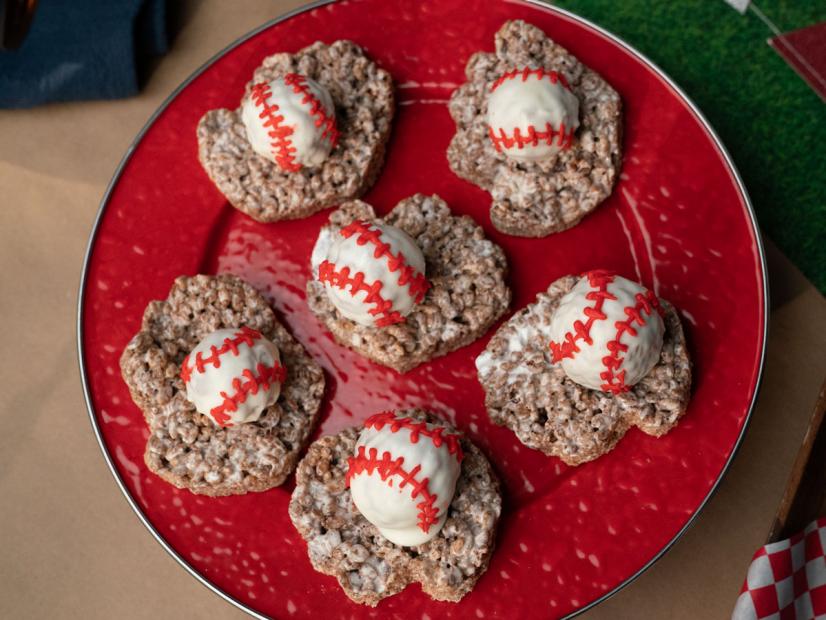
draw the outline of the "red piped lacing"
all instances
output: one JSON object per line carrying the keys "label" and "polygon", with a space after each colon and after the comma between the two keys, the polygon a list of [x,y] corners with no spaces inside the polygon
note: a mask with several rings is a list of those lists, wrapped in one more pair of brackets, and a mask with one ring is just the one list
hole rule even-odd
{"label": "red piped lacing", "polygon": [[[319,266],[318,280],[345,291],[349,287],[352,297],[364,290],[367,294],[364,303],[374,306],[368,312],[373,316],[379,316],[375,323],[379,327],[405,322],[405,318],[397,311],[393,310],[391,301],[381,296],[382,281],[367,283],[363,272],[356,272],[351,275],[349,267],[342,267],[339,271],[334,263],[324,260]],[[360,247],[369,243],[376,247],[373,255],[375,259],[386,258],[388,268],[391,273],[398,272],[398,284],[406,288],[417,304],[421,302],[430,286],[425,276],[406,263],[403,254],[394,255],[389,244],[381,241],[381,229],[371,228],[371,223],[356,221],[338,231],[346,239],[358,233],[357,243]]]}
{"label": "red piped lacing", "polygon": [[632,337],[637,337],[637,330],[633,328],[634,323],[640,326],[646,325],[643,314],[650,316],[655,309],[662,316],[663,312],[655,293],[646,290],[645,294],[639,293],[635,296],[636,305],[623,308],[628,319],[615,322],[616,333],[615,338],[607,343],[608,355],[602,358],[602,363],[607,369],[600,374],[600,378],[606,382],[601,386],[602,390],[617,394],[626,391],[630,388],[625,383],[625,370],[616,373],[617,369],[621,366],[624,360],[620,355],[628,350],[628,345],[621,344],[621,338],[624,333],[628,333]]}
{"label": "red piped lacing", "polygon": [[446,445],[449,454],[454,455],[460,464],[463,456],[458,434],[445,434],[446,428],[437,426],[430,429],[425,422],[417,422],[410,418],[397,418],[394,413],[389,411],[376,414],[368,418],[364,424],[364,428],[373,428],[378,431],[389,424],[391,433],[395,433],[403,428],[409,430],[411,443],[418,443],[420,435],[429,438],[436,448]]}
{"label": "red piped lacing", "polygon": [[310,90],[307,84],[305,76],[293,73],[289,73],[284,76],[285,85],[292,86],[294,93],[303,95],[302,104],[310,104],[310,115],[315,117],[315,127],[323,127],[322,138],[328,138],[334,148],[338,139],[339,133],[336,127],[335,116],[328,115],[321,102]]}
{"label": "red piped lacing", "polygon": [[498,129],[498,134],[493,128],[489,127],[489,136],[496,150],[500,152],[504,149],[510,149],[516,146],[520,149],[527,145],[536,146],[542,141],[551,146],[555,140],[562,151],[570,148],[573,142],[574,132],[573,128],[566,132],[565,124],[561,123],[558,130],[554,130],[550,123],[546,123],[544,130],[538,131],[534,125],[528,126],[527,133],[523,135],[519,127],[515,128],[512,136],[508,136],[503,127]]}
{"label": "red piped lacing", "polygon": [[238,345],[245,344],[251,347],[255,341],[263,337],[261,333],[244,325],[233,336],[224,339],[222,346],[218,347],[213,345],[208,356],[204,357],[202,352],[197,352],[195,359],[194,366],[190,367],[189,363],[190,355],[186,356],[182,363],[181,372],[180,376],[184,383],[188,383],[190,381],[193,371],[204,374],[206,365],[211,365],[218,369],[221,364],[220,357],[229,352],[234,356],[238,355]]}
{"label": "red piped lacing", "polygon": [[582,339],[587,345],[592,345],[593,341],[590,336],[590,331],[595,321],[606,319],[606,315],[602,310],[605,300],[616,300],[615,296],[607,291],[607,287],[614,279],[614,275],[603,271],[594,271],[586,274],[590,286],[597,289],[586,294],[586,299],[594,302],[593,307],[587,307],[582,311],[587,319],[584,323],[579,320],[574,321],[573,328],[573,333],[567,331],[561,343],[550,341],[550,347],[552,354],[552,361],[556,363],[566,358],[574,359],[574,354],[580,351],[577,342]]}
{"label": "red piped lacing", "polygon": [[[551,146],[555,141],[562,151],[569,149],[573,143],[574,129],[567,129],[564,123],[561,123],[559,128],[553,128],[548,122],[542,130],[532,125],[528,126],[525,135],[518,126],[510,137],[503,128],[496,129],[489,127],[489,136],[496,150],[500,152],[504,149],[510,149],[516,146],[521,149],[528,145],[537,146],[541,141]],[[504,74],[493,83],[490,92],[494,92],[500,85],[506,81],[521,77],[524,83],[531,75],[535,75],[539,79],[547,77],[552,84],[558,83],[567,90],[572,91],[564,75],[555,71],[548,71],[542,68],[533,69],[526,67],[522,69],[516,69]]]}
{"label": "red piped lacing", "polygon": [[[279,105],[269,103],[272,93],[268,83],[259,83],[252,87],[250,95],[255,106],[262,109],[258,117],[264,120],[263,126],[268,129],[268,135],[272,141],[270,145],[276,162],[283,170],[291,172],[299,171],[302,167],[295,159],[296,149],[290,138],[295,131],[292,127],[283,125],[284,119],[283,114],[278,114]],[[316,127],[324,127],[322,138],[328,138],[334,148],[338,138],[338,132],[336,128],[334,116],[328,116],[322,104],[312,93],[307,86],[305,77],[298,74],[290,73],[283,77],[285,84],[292,87],[294,93],[303,95],[301,103],[310,105],[310,115],[314,117]]]}
{"label": "red piped lacing", "polygon": [[286,171],[295,172],[300,170],[301,166],[295,159],[296,149],[289,138],[294,132],[293,128],[282,124],[285,116],[278,114],[279,105],[268,103],[272,94],[268,83],[260,83],[253,86],[251,90],[251,97],[255,106],[262,108],[259,117],[264,120],[263,126],[268,129],[268,135],[271,139],[271,146],[274,158],[279,167]]}
{"label": "red piped lacing", "polygon": [[381,315],[375,322],[376,326],[381,327],[403,322],[405,318],[397,311],[392,310],[392,302],[383,298],[380,293],[382,282],[376,281],[371,284],[364,283],[364,272],[356,272],[351,279],[350,274],[350,268],[345,266],[337,272],[334,264],[326,260],[319,265],[318,278],[320,282],[345,290],[349,287],[352,297],[362,291],[368,292],[363,302],[375,306],[368,311],[373,316]]}
{"label": "red piped lacing", "polygon": [[286,377],[286,372],[284,368],[276,363],[273,367],[269,367],[260,362],[256,367],[256,375],[250,369],[245,369],[240,378],[234,378],[232,382],[232,395],[222,391],[219,395],[224,399],[221,404],[211,409],[210,413],[218,425],[224,427],[233,426],[227,422],[231,419],[230,413],[237,411],[239,405],[244,403],[249,395],[254,395],[258,393],[259,389],[268,390],[273,382],[283,383]]}
{"label": "red piped lacing", "polygon": [[422,466],[418,465],[408,471],[403,468],[404,458],[400,457],[394,460],[389,452],[385,451],[380,459],[376,448],[371,448],[367,452],[364,446],[360,446],[354,456],[348,458],[348,464],[349,468],[346,477],[346,483],[349,487],[353,477],[364,472],[370,475],[377,471],[384,482],[393,476],[400,476],[399,489],[411,484],[411,498],[415,499],[421,496],[422,500],[415,506],[419,509],[418,518],[418,527],[426,533],[439,519],[439,512],[435,504],[438,495],[429,492],[429,478],[417,478]]}
{"label": "red piped lacing", "polygon": [[522,69],[515,69],[502,75],[495,81],[491,87],[490,92],[494,92],[500,85],[506,81],[520,77],[524,83],[532,75],[536,75],[540,80],[544,77],[548,78],[550,82],[554,84],[559,83],[565,88],[570,91],[571,89],[564,75],[555,71],[549,71],[542,68],[533,69],[526,67]]}
{"label": "red piped lacing", "polygon": [[[606,346],[610,354],[602,358],[602,363],[607,369],[600,374],[600,378],[605,382],[600,389],[616,394],[627,391],[630,387],[625,384],[625,370],[615,372],[625,360],[619,355],[628,350],[628,346],[621,343],[622,335],[626,333],[635,338],[637,331],[633,326],[635,322],[641,326],[645,324],[644,314],[651,315],[652,308],[663,314],[659,302],[653,292],[647,290],[644,295],[640,292],[636,297],[637,304],[623,308],[628,319],[615,322],[616,335]],[[552,362],[556,363],[566,358],[573,359],[576,353],[581,352],[577,342],[581,340],[589,345],[594,344],[589,332],[596,321],[606,320],[607,316],[602,310],[605,300],[614,300],[618,299],[606,289],[614,280],[616,275],[605,271],[593,271],[585,274],[591,287],[597,289],[586,293],[586,299],[593,302],[593,306],[586,307],[583,311],[587,321],[575,320],[573,326],[573,332],[567,332],[561,343],[551,341],[549,345],[552,355]]]}
{"label": "red piped lacing", "polygon": [[[224,399],[222,404],[211,409],[210,413],[219,426],[227,427],[232,425],[227,423],[231,416],[227,412],[235,412],[240,404],[244,403],[250,394],[256,394],[260,388],[267,390],[273,381],[283,383],[286,378],[286,369],[277,363],[271,368],[260,362],[256,368],[257,375],[248,369],[244,370],[241,377],[233,379],[232,384],[233,393],[229,395],[225,392],[220,392],[220,396]],[[261,333],[244,325],[234,336],[224,339],[222,346],[218,347],[213,345],[208,356],[204,357],[201,351],[196,353],[194,364],[190,366],[190,355],[186,356],[182,364],[180,377],[186,385],[191,379],[193,372],[204,373],[207,366],[212,366],[217,369],[221,367],[221,356],[230,353],[236,357],[239,353],[238,347],[242,344],[252,347],[253,343],[263,337]]]}

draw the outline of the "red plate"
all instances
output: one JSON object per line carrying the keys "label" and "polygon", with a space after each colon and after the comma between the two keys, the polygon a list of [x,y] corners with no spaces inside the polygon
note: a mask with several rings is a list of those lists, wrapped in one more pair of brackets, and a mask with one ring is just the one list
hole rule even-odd
{"label": "red plate", "polygon": [[[293,483],[265,493],[218,499],[199,497],[173,487],[151,474],[142,461],[148,431],[120,376],[117,361],[150,300],[165,298],[176,275],[232,271],[267,293],[285,323],[326,370],[329,387],[318,435],[333,433],[385,408],[423,406],[454,421],[488,454],[504,484],[505,508],[490,569],[460,604],[436,603],[414,586],[380,604],[381,616],[477,617],[560,616],[581,610],[621,588],[659,557],[687,527],[718,484],[743,435],[759,382],[765,343],[767,293],[760,240],[745,191],[727,155],[705,120],[674,84],[641,55],[599,28],[557,9],[524,3],[481,0],[429,0],[403,4],[365,0],[306,9],[252,34],[214,58],[168,100],[141,133],[113,179],[91,239],[81,290],[79,325],[80,360],[92,422],[115,477],[141,520],[177,560],[216,592],[252,613],[286,617],[377,616],[346,599],[334,579],[312,571],[305,545],[289,521],[287,507]],[[413,192],[439,193],[457,213],[471,214],[507,252],[512,271],[513,309],[524,307],[555,278],[600,266],[641,280],[680,309],[695,364],[694,397],[682,423],[661,440],[632,429],[612,453],[576,469],[522,446],[511,432],[489,423],[473,362],[488,338],[401,376],[339,347],[308,311],[304,292],[311,247],[327,212],[301,221],[259,225],[229,206],[201,169],[196,156],[195,124],[209,108],[236,107],[252,71],[266,55],[341,38],[353,39],[395,77],[400,103],[384,172],[367,198],[382,213]],[[467,58],[477,50],[492,50],[494,32],[511,17],[531,21],[605,77],[621,94],[625,107],[625,159],[620,183],[608,201],[571,231],[537,240],[503,236],[490,227],[489,195],[451,174],[444,153],[454,130],[445,102],[461,81]]]}

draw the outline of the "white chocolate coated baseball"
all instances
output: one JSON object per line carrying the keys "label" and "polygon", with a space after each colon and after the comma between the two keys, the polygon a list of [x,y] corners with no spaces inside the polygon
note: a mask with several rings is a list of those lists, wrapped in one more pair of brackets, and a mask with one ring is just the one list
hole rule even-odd
{"label": "white chocolate coated baseball", "polygon": [[559,74],[531,68],[524,70],[511,72],[496,81],[488,97],[487,118],[490,136],[496,149],[508,157],[521,162],[534,162],[546,159],[560,150],[569,147],[575,130],[579,127],[579,100],[566,86],[565,78]]}
{"label": "white chocolate coated baseball", "polygon": [[316,81],[297,74],[287,74],[268,83],[256,84],[242,102],[241,116],[249,143],[257,154],[273,162],[283,170],[293,172],[305,167],[316,167],[323,163],[333,148],[337,134],[335,127],[335,108],[329,92]]}
{"label": "white chocolate coated baseball", "polygon": [[[409,419],[394,413],[385,413],[369,418],[357,441],[354,456],[349,462],[348,480],[354,504],[365,518],[378,528],[383,536],[397,545],[414,546],[422,544],[434,538],[444,525],[461,470],[461,449],[458,444],[458,436],[444,432],[443,426],[410,421],[410,425],[394,425],[393,421]],[[424,433],[443,433],[440,440],[435,441]],[[383,425],[381,416],[385,416]],[[378,423],[371,425],[378,418]]]}
{"label": "white chocolate coated baseball", "polygon": [[324,284],[328,298],[343,316],[361,325],[372,327],[381,327],[401,322],[423,298],[429,286],[425,277],[425,257],[413,238],[399,228],[377,221],[370,222],[364,221],[351,224],[331,233],[323,229],[316,244],[312,260],[317,279]]}
{"label": "white chocolate coated baseball", "polygon": [[183,362],[181,376],[185,383],[187,399],[194,404],[197,411],[207,416],[218,426],[233,426],[258,420],[265,408],[276,402],[284,377],[278,347],[255,330],[244,327],[239,329],[219,329],[204,337]]}
{"label": "white chocolate coated baseball", "polygon": [[563,296],[552,318],[550,326],[552,360],[559,363],[569,378],[587,388],[616,393],[624,391],[638,382],[650,372],[659,359],[663,343],[664,323],[659,312],[659,303],[655,295],[637,283],[621,277],[601,272],[593,272],[583,276],[568,293]]}

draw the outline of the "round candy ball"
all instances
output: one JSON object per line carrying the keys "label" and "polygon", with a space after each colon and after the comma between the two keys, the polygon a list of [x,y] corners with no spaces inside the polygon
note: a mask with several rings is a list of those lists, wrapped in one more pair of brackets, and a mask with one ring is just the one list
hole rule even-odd
{"label": "round candy ball", "polygon": [[376,526],[382,535],[393,543],[404,546],[415,546],[425,543],[436,536],[444,524],[460,473],[463,455],[458,436],[439,425],[420,422],[389,411],[368,418],[356,444],[355,453],[348,461],[347,480],[354,504],[366,519]]}
{"label": "round candy ball", "polygon": [[317,167],[325,161],[337,141],[338,133],[336,126],[334,105],[329,92],[317,82],[299,74],[291,73],[268,82],[255,84],[242,102],[241,117],[249,143],[257,154],[273,162],[286,172],[296,172],[305,167]]}
{"label": "round candy ball", "polygon": [[429,287],[425,274],[425,259],[421,250],[410,236],[399,228],[380,222],[358,221],[333,233],[323,232],[316,246],[314,262],[318,264],[318,280],[324,284],[329,299],[343,316],[361,325],[372,327],[383,327],[401,322],[424,297]]}
{"label": "round candy ball", "polygon": [[568,377],[584,387],[617,394],[626,391],[649,373],[659,359],[663,343],[664,325],[659,302],[655,294],[635,282],[606,272],[594,271],[584,275],[568,293],[563,296],[552,318],[550,326],[550,345],[552,362],[559,363]]}
{"label": "round candy ball", "polygon": [[521,162],[534,162],[547,159],[559,151],[570,148],[575,132],[579,125],[579,101],[570,88],[562,73],[527,67],[506,73],[493,83],[487,101],[487,116],[489,137],[497,151],[504,153],[506,157]]}
{"label": "round candy ball", "polygon": [[184,360],[181,369],[181,377],[185,385],[187,399],[194,404],[197,411],[209,417],[217,426],[228,427],[256,421],[267,407],[276,402],[286,375],[285,369],[281,365],[278,347],[257,331],[247,327],[236,329],[219,329],[204,337]]}

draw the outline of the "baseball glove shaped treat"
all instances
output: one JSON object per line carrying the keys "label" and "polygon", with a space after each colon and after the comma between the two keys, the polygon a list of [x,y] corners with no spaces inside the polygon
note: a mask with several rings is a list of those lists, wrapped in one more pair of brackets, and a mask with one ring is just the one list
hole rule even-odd
{"label": "baseball glove shaped treat", "polygon": [[142,410],[150,431],[144,459],[150,470],[174,485],[199,494],[217,496],[262,491],[281,484],[293,469],[315,423],[324,387],[323,371],[279,323],[263,296],[241,279],[230,275],[208,276],[178,277],[165,301],[152,301],[145,311],[141,329],[125,348],[119,365],[135,402]]}
{"label": "baseball glove shaped treat", "polygon": [[457,601],[467,594],[486,570],[494,547],[495,531],[501,509],[500,487],[486,458],[471,442],[457,433],[453,428],[420,410],[381,413],[368,418],[363,429],[352,428],[314,442],[297,468],[296,485],[289,507],[290,518],[306,542],[314,569],[337,578],[346,595],[357,602],[375,606],[382,599],[402,591],[409,583],[420,582],[424,591],[436,600]]}
{"label": "baseball glove shaped treat", "polygon": [[281,53],[267,57],[254,73],[237,110],[218,109],[207,112],[200,121],[197,131],[200,160],[208,175],[233,206],[261,222],[300,218],[364,193],[374,182],[382,164],[394,110],[391,76],[371,62],[353,42],[340,40],[329,46],[318,42],[294,54]]}
{"label": "baseball glove shaped treat", "polygon": [[405,372],[424,362],[469,344],[483,334],[507,309],[511,295],[505,281],[508,266],[501,248],[485,238],[482,229],[467,216],[455,217],[440,197],[417,194],[402,201],[386,217],[378,218],[372,207],[360,200],[347,203],[333,213],[328,224],[322,228],[311,257],[312,277],[307,286],[309,306],[341,344],[380,364]]}
{"label": "baseball glove shaped treat", "polygon": [[637,283],[601,270],[580,277],[568,276],[553,282],[546,292],[500,327],[476,362],[478,376],[486,394],[485,403],[492,421],[512,429],[525,445],[561,459],[571,466],[594,460],[612,449],[631,425],[654,437],[667,433],[687,410],[691,380],[691,366],[679,316],[671,305]]}
{"label": "baseball glove shaped treat", "polygon": [[458,129],[449,146],[447,154],[450,166],[457,175],[490,192],[493,200],[490,213],[493,225],[503,233],[529,237],[540,237],[572,227],[609,195],[617,178],[621,161],[621,104],[619,96],[603,79],[550,39],[539,29],[522,21],[505,22],[495,37],[495,54],[478,52],[469,59],[466,69],[467,82],[453,93],[448,107]]}

